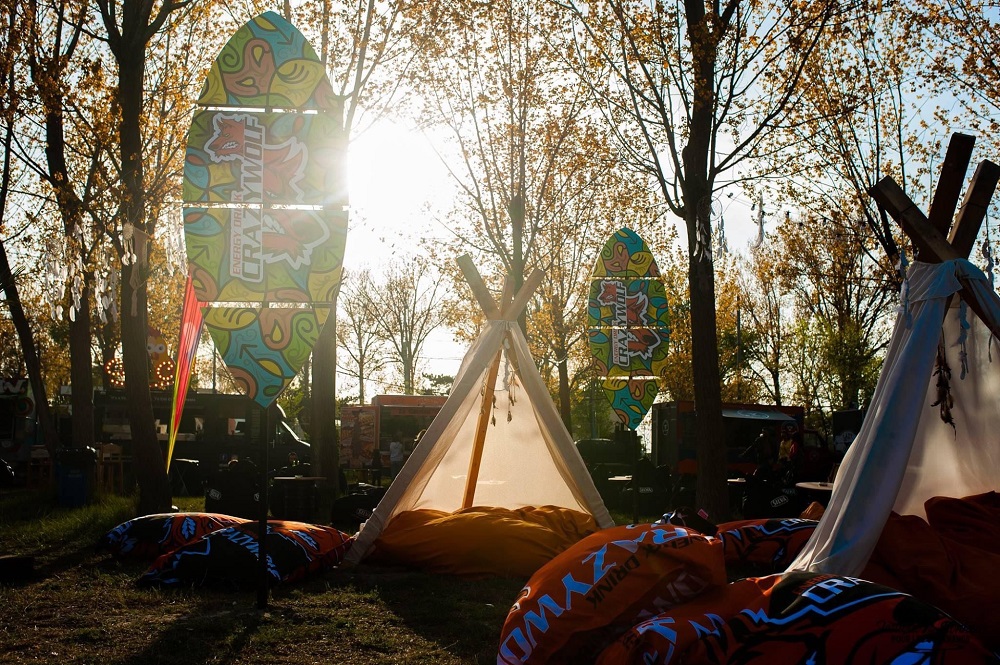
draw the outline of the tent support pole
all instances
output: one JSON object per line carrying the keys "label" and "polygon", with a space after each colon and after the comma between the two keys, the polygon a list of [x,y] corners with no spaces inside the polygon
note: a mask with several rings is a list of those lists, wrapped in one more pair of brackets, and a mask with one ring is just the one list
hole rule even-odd
{"label": "tent support pole", "polygon": [[483,453],[486,430],[490,420],[495,391],[495,387],[502,353],[498,351],[488,372],[483,399],[477,423],[473,452],[471,457],[462,506],[465,510],[473,505]]}
{"label": "tent support pole", "polygon": [[[922,259],[927,262],[941,262],[965,257],[949,243],[948,239],[934,227],[891,177],[887,176],[869,190],[869,194],[897,221],[916,246]],[[962,296],[968,305],[990,329],[994,335],[1000,336],[1000,326],[985,313],[971,293],[965,278],[959,277],[959,281],[963,284]],[[978,232],[977,216],[976,210],[970,208],[969,219],[961,218],[963,233],[972,234],[973,225]]]}

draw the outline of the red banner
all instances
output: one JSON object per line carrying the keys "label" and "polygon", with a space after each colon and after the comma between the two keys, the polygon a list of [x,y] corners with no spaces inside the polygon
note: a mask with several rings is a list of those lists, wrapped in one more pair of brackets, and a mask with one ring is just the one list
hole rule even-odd
{"label": "red banner", "polygon": [[202,303],[197,300],[190,273],[186,282],[184,302],[179,336],[173,398],[166,464],[167,471],[169,471],[173,451],[179,429],[191,372],[197,352],[203,321]]}

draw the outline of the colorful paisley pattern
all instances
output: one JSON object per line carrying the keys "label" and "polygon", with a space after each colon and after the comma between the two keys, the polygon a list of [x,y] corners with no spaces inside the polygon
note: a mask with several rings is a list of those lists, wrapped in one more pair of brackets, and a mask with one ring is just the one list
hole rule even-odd
{"label": "colorful paisley pattern", "polygon": [[302,34],[277,14],[267,11],[240,28],[223,48],[208,75],[188,137],[183,184],[185,240],[192,281],[199,302],[214,305],[205,309],[205,324],[236,381],[260,406],[269,406],[301,368],[311,352],[339,289],[347,230],[343,168],[345,148],[341,104],[335,97],[323,66]]}
{"label": "colorful paisley pattern", "polygon": [[588,303],[588,333],[591,351],[603,380],[602,387],[622,423],[632,429],[636,429],[652,405],[658,391],[657,380],[665,367],[669,343],[668,303],[657,265],[646,243],[631,230],[622,227],[607,241],[594,267]]}
{"label": "colorful paisley pattern", "polygon": [[185,159],[183,196],[186,202],[207,202],[220,203],[333,205],[344,197],[344,192],[338,191],[337,183],[343,181],[340,171],[343,149],[337,118],[329,114],[270,113],[243,111],[196,111],[189,133]]}
{"label": "colorful paisley pattern", "polygon": [[[347,213],[343,211],[323,210],[228,208],[185,208],[185,230],[188,259],[196,295],[200,302],[332,302],[341,280]],[[252,244],[252,250],[245,249],[248,243]]]}
{"label": "colorful paisley pattern", "polygon": [[311,46],[297,29],[274,12],[267,12],[252,20],[239,29],[222,50],[212,67],[198,101],[199,105],[216,107],[220,106],[320,110],[334,110],[338,105],[322,64]]}
{"label": "colorful paisley pattern", "polygon": [[205,309],[205,322],[219,353],[229,368],[234,379],[245,393],[262,406],[267,407],[291,381],[304,364],[317,340],[329,313],[327,309],[224,307],[210,307]]}

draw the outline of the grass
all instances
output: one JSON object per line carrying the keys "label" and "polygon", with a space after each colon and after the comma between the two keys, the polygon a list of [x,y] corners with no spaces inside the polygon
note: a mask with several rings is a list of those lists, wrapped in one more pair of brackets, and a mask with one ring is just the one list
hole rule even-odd
{"label": "grass", "polygon": [[[350,570],[334,570],[300,584],[274,588],[266,611],[256,609],[256,593],[200,589],[174,590],[140,589],[133,582],[146,569],[143,563],[119,562],[94,549],[94,544],[106,531],[134,515],[132,499],[105,495],[89,506],[74,509],[60,508],[49,493],[15,489],[0,496],[0,555],[34,556],[35,577],[0,587],[0,663],[190,664],[293,663],[416,663],[439,664],[495,662],[497,641],[508,609],[526,580],[503,578],[471,581],[404,570],[362,565]],[[203,499],[176,499],[180,510],[202,510]]]}
{"label": "grass", "polygon": [[[60,508],[53,493],[20,489],[0,493],[0,555],[33,556],[35,576],[0,586],[0,663],[69,663],[110,665],[287,663],[420,664],[493,663],[504,618],[526,579],[500,578],[473,580],[363,564],[348,570],[333,570],[301,583],[273,589],[267,610],[257,610],[254,590],[236,592],[205,588],[178,590],[138,588],[135,583],[147,564],[115,560],[93,547],[101,535],[134,515],[134,498],[103,494],[84,508]],[[181,511],[204,510],[203,498],[175,497],[175,503]],[[631,514],[612,513],[617,524],[631,522]]]}

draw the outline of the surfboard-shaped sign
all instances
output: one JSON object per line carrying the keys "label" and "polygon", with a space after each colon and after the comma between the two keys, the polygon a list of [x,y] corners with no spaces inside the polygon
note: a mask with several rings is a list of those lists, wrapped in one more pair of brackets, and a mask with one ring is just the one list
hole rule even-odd
{"label": "surfboard-shaped sign", "polygon": [[593,269],[588,304],[588,332],[590,347],[602,380],[602,387],[621,423],[634,431],[649,410],[658,392],[657,378],[665,368],[669,340],[668,307],[665,290],[654,258],[646,242],[630,229],[622,228],[614,233],[604,245]]}
{"label": "surfboard-shaped sign", "polygon": [[224,47],[210,68],[188,136],[183,182],[185,240],[192,283],[198,302],[205,307],[205,324],[230,371],[247,395],[266,408],[302,368],[326,320],[340,284],[347,226],[342,170],[345,142],[340,106],[322,64],[302,33],[274,12],[266,12],[241,27]]}

